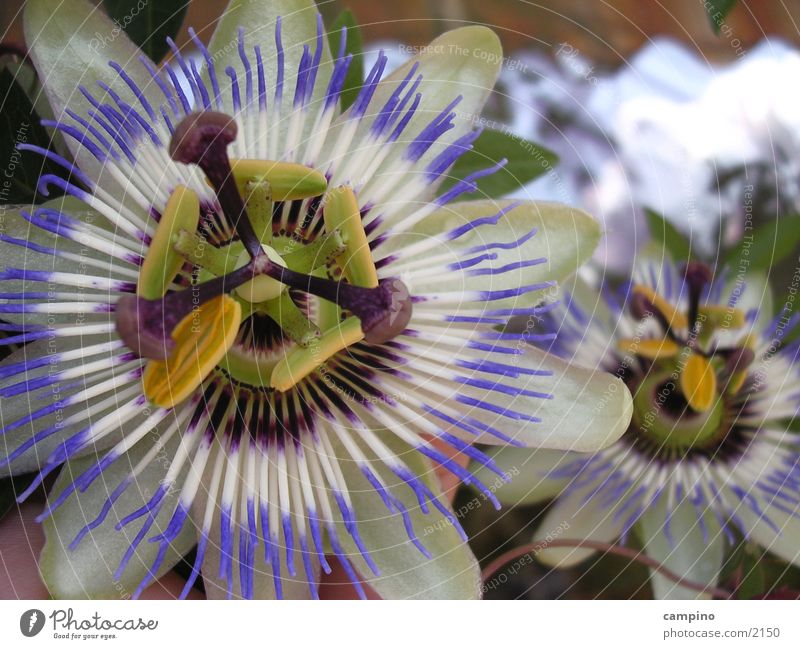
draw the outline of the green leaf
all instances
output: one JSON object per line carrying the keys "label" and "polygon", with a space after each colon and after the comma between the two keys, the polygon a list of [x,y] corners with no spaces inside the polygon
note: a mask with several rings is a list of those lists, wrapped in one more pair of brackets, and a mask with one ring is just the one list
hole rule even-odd
{"label": "green leaf", "polygon": [[[22,59],[17,53],[0,56],[0,69],[8,70],[15,81],[23,91],[31,103],[34,111],[41,119],[55,119],[38,75],[29,57]],[[60,134],[53,134],[54,139],[58,139]]]}
{"label": "green leaf", "polygon": [[494,198],[503,196],[517,189],[554,168],[558,161],[558,155],[525,139],[504,131],[486,129],[475,141],[471,150],[464,153],[454,164],[440,188],[440,194],[444,193],[460,180],[473,173],[490,167],[504,158],[508,160],[504,168],[477,181],[478,195],[482,198]]}
{"label": "green leaf", "polygon": [[784,428],[788,431],[796,432],[800,432],[800,418],[791,418],[793,419],[786,420],[780,424],[780,428]]}
{"label": "green leaf", "polygon": [[788,588],[791,591],[797,591],[797,585],[800,584],[800,569],[795,565],[775,556],[768,552],[759,551],[755,553],[759,559],[759,564],[763,572],[764,585],[763,590],[758,594],[762,596],[768,594],[774,596],[776,590]]}
{"label": "green leaf", "polygon": [[3,166],[0,170],[0,204],[29,204],[37,199],[36,187],[39,176],[45,174],[61,174],[61,168],[50,160],[36,153],[18,150],[17,145],[24,143],[33,144],[45,148],[49,146],[49,137],[27,96],[8,69],[3,69],[0,73],[0,104],[2,108],[0,120],[0,160]]}
{"label": "green leaf", "polygon": [[750,234],[744,234],[740,243],[728,252],[724,261],[734,269],[746,266],[748,271],[767,271],[795,250],[800,242],[800,215],[787,215],[761,225]]}
{"label": "green leaf", "polygon": [[741,564],[742,578],[736,592],[737,599],[754,599],[764,594],[768,589],[766,581],[766,572],[764,564],[764,557],[759,554],[755,555],[751,552],[745,552]]}
{"label": "green leaf", "polygon": [[704,4],[707,12],[712,29],[715,34],[719,34],[721,28],[727,16],[736,4],[737,0],[707,0]]}
{"label": "green leaf", "polygon": [[746,542],[737,535],[737,539],[735,544],[727,550],[719,575],[718,583],[725,584],[734,578],[740,566],[744,560],[746,552]]}
{"label": "green leaf", "polygon": [[333,54],[337,55],[341,46],[342,29],[346,27],[346,38],[345,53],[354,55],[346,76],[341,94],[341,102],[342,110],[346,110],[355,100],[363,84],[364,79],[363,44],[362,36],[353,13],[349,9],[341,12],[332,25],[328,34],[330,47]]}
{"label": "green leaf", "polygon": [[189,3],[185,0],[162,0],[147,2],[139,0],[103,0],[103,4],[109,16],[129,37],[137,45],[155,62],[159,62],[168,51],[167,37],[174,37],[182,25]]}
{"label": "green leaf", "polygon": [[667,251],[675,262],[691,260],[691,242],[668,221],[661,215],[646,208],[645,213],[649,230],[654,242]]}

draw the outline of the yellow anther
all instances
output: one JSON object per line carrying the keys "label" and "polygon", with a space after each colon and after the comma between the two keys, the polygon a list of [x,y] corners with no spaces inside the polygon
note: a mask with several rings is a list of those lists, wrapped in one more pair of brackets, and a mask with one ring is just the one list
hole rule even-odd
{"label": "yellow anther", "polygon": [[337,326],[327,331],[323,335],[306,347],[296,347],[291,351],[274,367],[271,378],[271,387],[282,392],[286,391],[326,362],[330,358],[339,352],[363,339],[364,335],[358,318],[353,316],[345,320]]}
{"label": "yellow anther", "polygon": [[[243,299],[252,303],[257,303],[262,302],[276,298],[283,292],[285,285],[277,280],[265,275],[260,275],[236,288],[237,294]],[[286,263],[274,249],[268,246],[262,246],[262,248],[272,262],[283,267],[287,267]],[[237,261],[237,267],[242,267],[250,261],[250,257],[248,252],[244,251],[239,257]]]}
{"label": "yellow anther", "polygon": [[195,192],[180,184],[173,191],[167,203],[153,237],[141,268],[137,285],[137,295],[147,299],[161,298],[183,265],[184,259],[172,246],[172,237],[183,230],[193,234],[197,229],[199,218],[199,200]]}
{"label": "yellow anther", "polygon": [[758,341],[757,336],[752,333],[748,333],[739,340],[737,344],[738,347],[747,347],[755,351],[758,346]]}
{"label": "yellow anther", "polygon": [[692,409],[698,412],[705,412],[711,408],[717,396],[717,379],[715,370],[709,359],[693,352],[687,360],[680,376],[680,385],[684,396]]}
{"label": "yellow anther", "polygon": [[633,287],[633,292],[640,294],[647,298],[653,305],[664,317],[672,328],[683,329],[688,328],[688,321],[686,316],[673,305],[668,302],[651,288],[643,285],[638,284]]}
{"label": "yellow anther", "polygon": [[268,182],[271,190],[271,199],[275,201],[295,200],[314,197],[323,194],[327,188],[327,180],[321,172],[297,163],[292,163],[253,159],[231,159],[232,170],[237,187],[241,196],[247,200],[248,183],[255,180],[264,180]]}
{"label": "yellow anther", "polygon": [[647,359],[654,360],[674,357],[680,352],[680,346],[672,340],[668,338],[662,339],[647,339],[643,340],[631,339],[623,339],[618,342],[618,347],[622,352],[642,357]]}
{"label": "yellow anther", "polygon": [[185,400],[195,390],[222,359],[233,344],[241,323],[242,315],[241,305],[228,295],[220,295],[198,306],[176,326],[171,335],[176,344],[169,357],[164,361],[149,360],[143,376],[144,391],[149,401],[162,408],[171,408]]}
{"label": "yellow anther", "polygon": [[704,328],[719,329],[740,329],[746,325],[746,318],[745,313],[741,310],[736,308],[717,305],[701,305],[698,310],[699,315]]}
{"label": "yellow anther", "polygon": [[352,284],[369,288],[378,287],[378,276],[364,228],[357,200],[353,190],[346,186],[340,186],[328,192],[323,209],[324,222],[328,233],[339,229],[346,247],[344,252],[336,258],[338,264],[342,269],[345,276]]}

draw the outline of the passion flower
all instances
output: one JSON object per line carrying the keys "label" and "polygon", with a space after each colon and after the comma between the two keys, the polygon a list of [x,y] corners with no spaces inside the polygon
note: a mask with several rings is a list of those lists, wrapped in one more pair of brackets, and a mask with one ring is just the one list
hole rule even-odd
{"label": "passion flower", "polygon": [[[503,449],[490,455],[505,472],[513,465],[521,477],[498,491],[500,501],[531,503],[557,497],[535,534],[539,540],[564,521],[569,525],[570,537],[608,543],[635,534],[647,555],[677,574],[702,585],[715,586],[728,550],[743,537],[790,562],[798,563],[800,438],[786,423],[797,415],[798,347],[783,338],[796,325],[797,317],[783,312],[773,319],[768,288],[757,276],[729,276],[723,271],[714,279],[711,267],[695,261],[683,266],[645,257],[636,266],[632,281],[620,291],[598,292],[577,280],[543,327],[558,331],[556,342],[546,346],[566,359],[610,371],[623,379],[634,396],[632,423],[618,442],[599,452],[588,454],[540,450]],[[592,555],[586,548],[547,548],[538,555],[543,562],[562,567],[572,566]],[[652,571],[652,588],[657,598],[693,598],[699,594]],[[486,469],[473,465],[480,478]]]}
{"label": "passion flower", "polygon": [[351,58],[343,50],[331,58],[321,21],[311,1],[231,2],[207,47],[192,33],[206,63],[201,70],[175,48],[173,57],[192,90],[187,95],[170,67],[160,71],[121,34],[98,55],[91,42],[111,24],[85,2],[27,2],[26,27],[32,55],[58,119],[47,123],[68,140],[76,165],[49,151],[39,150],[66,168],[67,180],[44,175],[39,187],[59,186],[69,197],[8,218],[2,236],[2,317],[13,334],[2,342],[25,345],[0,366],[5,472],[38,471],[22,500],[52,472],[61,470],[42,516],[48,538],[41,560],[42,575],[55,597],[135,595],[197,546],[186,593],[201,573],[209,597],[313,597],[335,557],[362,594],[362,578],[384,597],[478,597],[478,566],[432,472],[434,463],[476,485],[461,457],[493,464],[472,442],[596,449],[615,441],[628,423],[631,399],[622,386],[612,407],[601,410],[595,405],[618,379],[573,367],[524,345],[526,337],[502,332],[510,316],[535,312],[542,293],[588,258],[599,236],[596,223],[580,211],[550,204],[503,201],[455,202],[501,162],[436,194],[444,174],[477,137],[470,120],[455,115],[479,113],[502,62],[497,37],[485,27],[469,27],[450,32],[394,74],[385,76],[386,56],[379,56],[349,110],[340,112],[339,97]]}

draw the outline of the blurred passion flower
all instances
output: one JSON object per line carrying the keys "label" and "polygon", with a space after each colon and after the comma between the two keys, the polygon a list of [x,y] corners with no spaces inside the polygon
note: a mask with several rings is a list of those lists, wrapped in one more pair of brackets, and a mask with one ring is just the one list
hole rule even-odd
{"label": "blurred passion flower", "polygon": [[31,53],[59,121],[48,124],[66,137],[77,164],[40,149],[68,171],[68,181],[44,175],[39,187],[58,186],[68,197],[6,218],[2,235],[2,312],[9,343],[26,343],[0,365],[5,472],[39,471],[22,500],[49,474],[61,468],[42,516],[47,538],[40,564],[46,585],[56,597],[136,595],[197,545],[186,593],[201,573],[209,597],[316,597],[320,574],[336,556],[359,591],[362,577],[383,597],[478,597],[478,566],[432,472],[434,464],[477,486],[459,457],[494,466],[472,442],[599,450],[619,438],[630,419],[631,398],[617,377],[577,368],[524,344],[528,336],[503,333],[506,318],[534,313],[543,293],[589,258],[600,234],[593,219],[561,205],[503,201],[456,202],[488,168],[436,195],[444,173],[477,136],[466,116],[479,113],[502,61],[498,38],[484,27],[467,27],[445,34],[396,72],[384,77],[385,57],[379,56],[348,112],[341,113],[338,100],[351,58],[342,51],[331,58],[320,17],[309,0],[230,3],[207,48],[192,34],[206,64],[200,69],[172,48],[192,91],[187,96],[168,67],[164,75],[121,34],[99,52],[95,35],[114,26],[86,3],[34,0],[26,5],[26,30]]}
{"label": "blurred passion flower", "polygon": [[[498,490],[497,497],[506,504],[534,503],[556,497],[534,536],[540,540],[567,522],[571,538],[607,543],[626,538],[633,529],[647,556],[691,581],[714,587],[729,547],[736,543],[740,535],[790,562],[800,563],[797,539],[800,534],[800,436],[786,429],[798,412],[798,346],[782,343],[798,320],[784,312],[773,320],[768,287],[753,277],[713,278],[710,268],[695,261],[680,269],[662,259],[638,262],[631,283],[620,294],[591,292],[578,281],[565,291],[561,305],[547,316],[547,327],[559,332],[550,349],[568,360],[612,372],[624,380],[633,395],[633,416],[629,429],[616,444],[592,454],[504,449],[490,454],[501,468],[521,476]],[[537,558],[550,565],[566,568],[587,559],[593,551],[583,548],[554,547],[541,550]],[[697,592],[676,584],[657,572],[652,572],[653,591],[658,598],[697,597]],[[477,466],[476,474],[482,479],[485,469]]]}

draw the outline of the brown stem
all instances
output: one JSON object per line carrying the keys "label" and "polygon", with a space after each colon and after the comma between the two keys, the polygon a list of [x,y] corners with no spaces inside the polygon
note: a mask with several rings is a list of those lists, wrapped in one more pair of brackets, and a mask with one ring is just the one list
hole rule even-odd
{"label": "brown stem", "polygon": [[266,256],[248,217],[245,205],[236,185],[226,147],[236,139],[238,127],[233,117],[226,114],[213,111],[201,111],[190,114],[178,123],[170,140],[169,153],[173,160],[187,164],[195,164],[199,166],[216,190],[220,205],[225,215],[232,223],[235,230],[252,259]]}
{"label": "brown stem", "polygon": [[709,594],[719,599],[732,599],[734,594],[724,589],[698,583],[681,576],[639,551],[621,546],[595,541],[579,539],[555,539],[551,541],[542,541],[526,544],[505,552],[491,562],[482,572],[482,579],[484,583],[495,573],[506,564],[513,560],[530,553],[535,554],[540,551],[549,548],[576,548],[581,547],[619,556],[638,562],[659,573],[681,586],[700,592]]}

